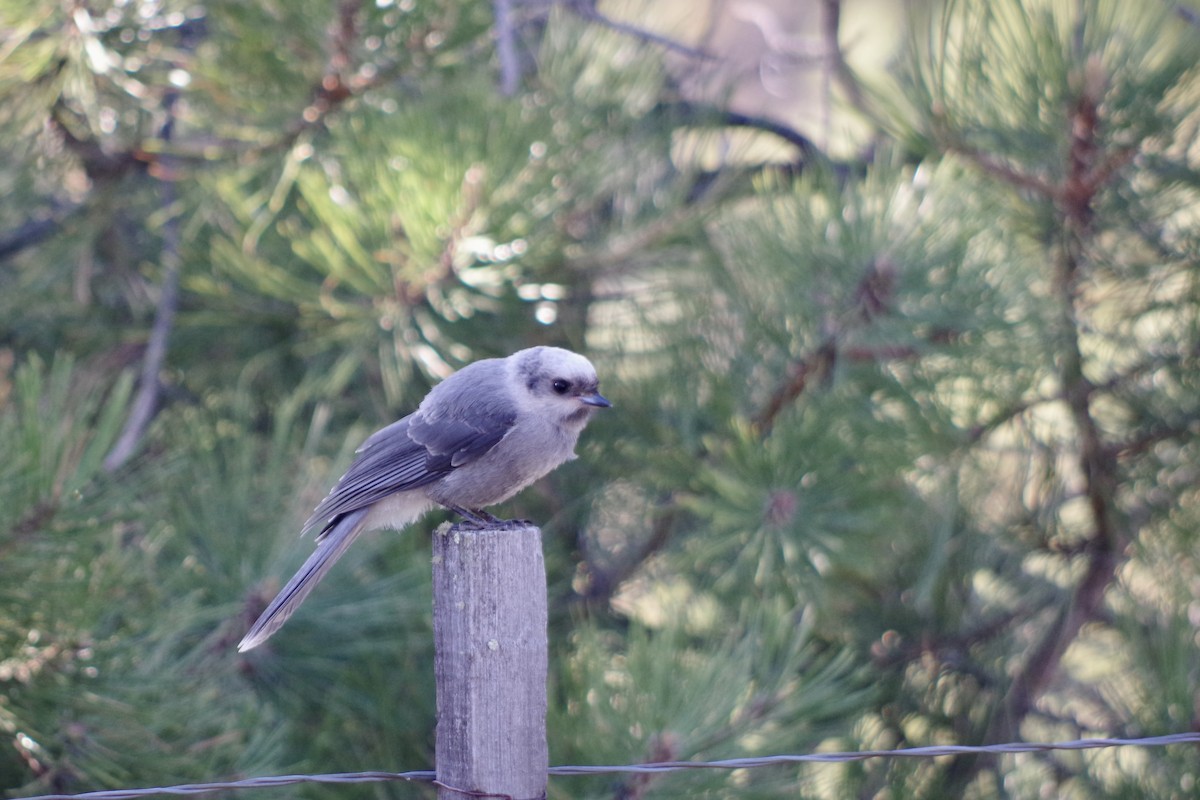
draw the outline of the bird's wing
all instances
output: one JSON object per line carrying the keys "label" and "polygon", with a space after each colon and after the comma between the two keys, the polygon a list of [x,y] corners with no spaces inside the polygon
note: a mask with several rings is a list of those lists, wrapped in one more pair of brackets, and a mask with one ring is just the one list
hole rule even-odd
{"label": "bird's wing", "polygon": [[372,434],[359,450],[356,458],[328,495],[316,508],[304,527],[305,532],[319,525],[327,529],[339,516],[370,505],[392,494],[424,486],[489,451],[511,430],[517,414],[509,402],[472,398],[470,402],[454,402],[451,397],[432,405],[436,414],[423,409]]}
{"label": "bird's wing", "polygon": [[515,410],[498,413],[479,404],[472,404],[435,416],[423,413],[414,414],[408,430],[408,437],[426,451],[426,468],[440,476],[477,458],[491,449],[508,433],[515,421]]}

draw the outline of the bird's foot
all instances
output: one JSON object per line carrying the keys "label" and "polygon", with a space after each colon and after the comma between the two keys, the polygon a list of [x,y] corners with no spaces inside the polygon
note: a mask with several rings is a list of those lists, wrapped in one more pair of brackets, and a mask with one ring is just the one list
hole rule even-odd
{"label": "bird's foot", "polygon": [[471,509],[454,505],[446,504],[447,508],[453,511],[463,518],[463,522],[458,524],[472,528],[490,528],[513,529],[528,527],[534,525],[531,521],[522,519],[518,520],[503,520],[482,509]]}
{"label": "bird's foot", "polygon": [[470,527],[481,528],[493,526],[504,522],[483,509],[471,509],[446,503],[446,507],[462,517],[466,525]]}
{"label": "bird's foot", "polygon": [[523,519],[514,519],[512,520],[497,520],[493,527],[498,527],[502,529],[513,530],[534,526],[531,521]]}

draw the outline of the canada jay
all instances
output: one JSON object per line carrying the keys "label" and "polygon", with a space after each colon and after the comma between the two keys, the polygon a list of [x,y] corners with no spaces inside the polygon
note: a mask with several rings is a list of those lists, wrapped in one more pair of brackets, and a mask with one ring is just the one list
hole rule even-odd
{"label": "canada jay", "polygon": [[482,509],[506,500],[575,455],[577,439],[594,412],[611,405],[599,392],[595,367],[585,357],[560,348],[540,346],[519,351],[506,358],[481,360],[460,369],[432,389],[415,412],[372,434],[359,449],[354,462],[304,524],[303,533],[321,525],[315,551],[269,605],[237,646],[242,653],[263,643],[280,628],[319,581],[363,531],[382,528],[403,529],[437,504],[450,509],[477,526],[500,521]]}

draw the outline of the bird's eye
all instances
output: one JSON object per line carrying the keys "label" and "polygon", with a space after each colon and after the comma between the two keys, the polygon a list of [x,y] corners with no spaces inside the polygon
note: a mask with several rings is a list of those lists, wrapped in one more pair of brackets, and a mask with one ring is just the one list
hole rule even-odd
{"label": "bird's eye", "polygon": [[570,390],[571,385],[569,381],[562,379],[557,379],[553,381],[552,386],[554,392],[560,395],[565,395]]}

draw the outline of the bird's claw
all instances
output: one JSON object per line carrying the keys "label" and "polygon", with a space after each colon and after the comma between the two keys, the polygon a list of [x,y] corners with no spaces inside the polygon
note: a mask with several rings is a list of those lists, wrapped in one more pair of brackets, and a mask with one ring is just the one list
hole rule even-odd
{"label": "bird's claw", "polygon": [[529,520],[524,519],[512,520],[501,520],[483,509],[470,509],[463,507],[447,505],[448,508],[458,514],[464,520],[457,525],[471,529],[496,528],[509,530],[532,526],[534,524]]}
{"label": "bird's claw", "polygon": [[459,524],[474,528],[481,528],[493,526],[504,522],[485,510],[479,509],[470,509],[455,505],[445,504],[447,508],[456,513],[463,518],[464,522]]}

